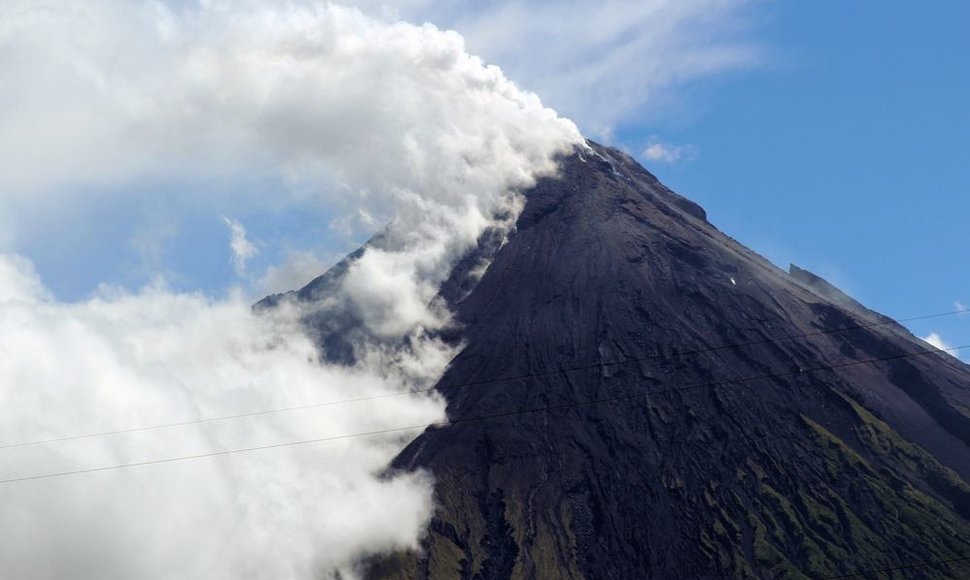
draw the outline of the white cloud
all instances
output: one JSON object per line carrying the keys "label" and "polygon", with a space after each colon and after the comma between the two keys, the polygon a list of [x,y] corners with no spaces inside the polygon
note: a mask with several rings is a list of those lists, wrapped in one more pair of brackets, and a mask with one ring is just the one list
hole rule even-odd
{"label": "white cloud", "polygon": [[[288,184],[284,190],[255,197],[276,207],[313,202],[341,215],[369,215],[376,224],[394,219],[387,256],[365,256],[360,269],[370,261],[404,260],[393,267],[402,303],[428,303],[453,262],[493,222],[492,216],[515,208],[515,191],[529,186],[537,176],[555,171],[554,156],[582,141],[575,127],[544,107],[535,95],[518,90],[500,71],[465,53],[462,37],[427,25],[381,24],[353,10],[331,5],[273,8],[251,3],[217,1],[177,8],[162,4],[96,0],[86,4],[20,1],[19,6],[58,6],[58,10],[9,10],[0,33],[0,65],[18,93],[0,118],[0,155],[9,169],[0,174],[0,187],[12,208],[50,204],[111,204],[111,195],[173,196],[172,189],[132,187],[136,183],[161,179],[257,179],[275,173]],[[385,308],[383,313],[407,317],[394,324],[381,324],[381,331],[443,321],[442,317],[411,308]],[[242,192],[234,204],[252,203]],[[374,297],[368,304],[379,306],[385,300]]]}
{"label": "white cloud", "polygon": [[247,263],[249,260],[258,254],[258,250],[254,244],[248,240],[244,226],[237,220],[226,217],[222,217],[224,222],[230,230],[230,241],[231,259],[237,275],[241,276],[246,273]]}
{"label": "white cloud", "polygon": [[[0,178],[0,216],[16,216],[54,206],[114,204],[116,196],[152,196],[159,200],[197,195],[199,188],[142,187],[158,181],[255,180],[275,173],[287,186],[271,193],[241,189],[231,204],[262,203],[283,206],[314,201],[340,215],[366,215],[371,225],[395,220],[387,247],[422,255],[417,272],[398,276],[411,303],[425,301],[457,255],[470,246],[497,213],[516,208],[515,193],[556,168],[552,158],[581,140],[574,126],[543,106],[535,95],[520,91],[498,70],[465,53],[462,37],[427,25],[383,24],[337,5],[267,7],[259,3],[215,1],[192,4],[98,0],[87,2],[21,0],[4,5],[0,64],[10,87],[0,123],[0,156],[6,163]],[[253,252],[239,235],[236,255],[241,265]]]}
{"label": "white cloud", "polygon": [[956,301],[954,304],[955,309],[958,311],[964,312],[966,311],[970,311],[970,309],[966,305],[959,301]]}
{"label": "white cloud", "polygon": [[669,164],[674,164],[695,158],[698,153],[697,147],[692,145],[676,145],[667,143],[654,139],[648,145],[640,155],[646,160],[650,162]]}
{"label": "white cloud", "polygon": [[[1,484],[5,500],[0,508],[0,577],[61,580],[82,577],[120,580],[130,578],[316,578],[338,568],[351,578],[354,559],[372,552],[415,546],[432,508],[428,475],[419,473],[384,479],[377,475],[415,432],[338,440],[312,445],[79,476]],[[90,301],[68,304],[52,301],[24,259],[0,255],[0,366],[0,445],[392,393],[435,380],[452,353],[439,344],[424,340],[413,350],[395,352],[392,359],[374,349],[354,368],[321,366],[313,346],[285,311],[256,316],[238,296],[221,302],[151,287],[136,294],[104,292]],[[4,479],[430,423],[443,419],[443,404],[437,397],[412,395],[197,426],[1,450],[0,479]]]}
{"label": "white cloud", "polygon": [[[499,72],[465,53],[462,37],[427,26],[381,25],[354,11],[327,4],[308,8],[271,9],[238,2],[204,2],[205,8],[168,8],[158,3],[93,0],[84,4],[22,0],[7,10],[0,40],[5,49],[1,65],[12,89],[0,126],[0,153],[11,162],[0,178],[7,195],[90,195],[91,185],[111,186],[148,175],[272,172],[282,163],[286,176],[303,183],[319,169],[341,168],[336,180],[354,192],[367,188],[374,197],[424,190],[453,202],[462,195],[443,188],[460,176],[472,184],[528,180],[528,161],[539,161],[544,152],[528,150],[544,140],[554,148],[577,137],[569,123],[556,121],[535,96],[520,92]],[[447,151],[454,160],[434,156]]]}
{"label": "white cloud", "polygon": [[[0,122],[0,222],[19,225],[9,238],[37,235],[26,216],[80,206],[93,215],[135,196],[229,216],[248,208],[326,207],[330,216],[368,216],[372,224],[392,223],[318,309],[354,309],[366,327],[354,340],[359,362],[351,368],[321,366],[313,347],[293,322],[306,312],[285,304],[277,315],[253,317],[245,299],[235,295],[220,301],[154,286],[135,293],[104,287],[93,300],[67,304],[52,299],[26,259],[4,254],[0,262],[0,436],[5,443],[379,394],[433,383],[455,352],[427,335],[451,317],[433,298],[453,265],[488,227],[510,228],[522,204],[517,192],[556,170],[555,156],[582,143],[576,128],[466,51],[461,36],[431,27],[381,23],[339,6],[207,1],[198,4],[121,1],[15,0],[0,7],[0,72],[4,76]],[[338,569],[349,579],[355,557],[417,543],[431,510],[430,481],[419,473],[385,480],[375,476],[415,432],[76,477],[6,484],[0,512],[0,576],[15,578],[254,578],[308,580]],[[403,397],[188,429],[2,450],[0,479],[429,422],[443,417],[443,405],[436,397]],[[240,271],[254,251],[241,226],[228,220]],[[286,263],[264,277],[281,277]],[[269,190],[253,183],[283,184]]]}

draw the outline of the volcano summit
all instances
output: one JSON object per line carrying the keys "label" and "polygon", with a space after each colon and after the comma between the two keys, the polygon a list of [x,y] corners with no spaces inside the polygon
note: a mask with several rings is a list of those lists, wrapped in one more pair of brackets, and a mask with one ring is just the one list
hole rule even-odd
{"label": "volcano summit", "polygon": [[[890,578],[967,578],[970,571],[970,368],[949,354],[935,351],[895,322],[860,305],[822,279],[794,266],[787,273],[716,229],[699,206],[672,192],[623,152],[592,144],[562,160],[561,172],[525,193],[526,205],[507,240],[484,237],[475,252],[462,260],[440,292],[457,320],[446,339],[463,346],[436,387],[448,401],[449,426],[428,428],[393,462],[394,470],[428,469],[435,477],[437,510],[420,553],[402,553],[366,564],[370,578],[501,579],[832,578],[902,568]],[[327,357],[352,360],[353,315],[308,318]],[[319,299],[359,252],[294,296]],[[483,275],[472,274],[483,260],[492,262]]]}

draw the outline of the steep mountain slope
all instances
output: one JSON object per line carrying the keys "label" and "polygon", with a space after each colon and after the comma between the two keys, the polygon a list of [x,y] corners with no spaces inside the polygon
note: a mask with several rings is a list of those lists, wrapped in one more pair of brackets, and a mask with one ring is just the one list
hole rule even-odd
{"label": "steep mountain slope", "polygon": [[[371,565],[374,578],[562,579],[695,578],[817,578],[970,556],[970,367],[943,353],[908,356],[928,348],[899,325],[868,310],[812,274],[796,268],[786,274],[711,226],[699,206],[669,191],[627,155],[593,144],[593,149],[564,159],[561,178],[544,180],[530,193],[516,230],[504,246],[488,240],[479,250],[495,258],[477,285],[468,283],[467,268],[459,268],[442,291],[461,323],[453,338],[466,344],[439,383],[454,425],[426,431],[397,458],[395,469],[427,468],[434,473],[439,510],[427,537],[425,554],[401,554]],[[967,578],[970,566],[958,563],[912,568],[889,578]],[[341,334],[317,319],[322,344],[334,344]]]}

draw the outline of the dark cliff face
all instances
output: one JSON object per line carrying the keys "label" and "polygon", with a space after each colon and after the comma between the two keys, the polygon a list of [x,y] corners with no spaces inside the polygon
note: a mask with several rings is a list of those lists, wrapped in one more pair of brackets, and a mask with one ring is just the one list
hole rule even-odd
{"label": "dark cliff face", "polygon": [[[371,577],[500,579],[509,578],[814,578],[970,556],[970,368],[945,354],[905,357],[929,348],[897,324],[866,309],[809,273],[795,268],[788,275],[712,227],[700,207],[670,191],[623,153],[594,145],[593,150],[565,159],[561,178],[544,180],[530,193],[515,232],[497,252],[490,268],[471,292],[459,275],[442,289],[462,325],[457,334],[466,345],[440,381],[453,425],[424,432],[397,458],[394,468],[432,470],[439,506],[422,554],[400,554],[372,565]],[[957,565],[907,569],[906,578],[967,578],[970,568]],[[529,377],[450,388],[508,376]]]}

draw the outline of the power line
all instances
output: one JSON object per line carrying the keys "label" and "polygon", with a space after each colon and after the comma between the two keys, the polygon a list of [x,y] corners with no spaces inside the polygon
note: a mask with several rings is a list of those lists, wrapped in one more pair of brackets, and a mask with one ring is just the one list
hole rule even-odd
{"label": "power line", "polygon": [[536,373],[524,374],[418,389],[411,389],[389,393],[302,405],[291,406],[259,411],[128,428],[117,429],[91,433],[4,444],[0,446],[0,450],[33,446],[173,428],[264,416],[352,403],[440,391],[447,391],[464,388],[554,375],[570,372],[623,365],[666,357],[690,356],[744,347],[778,343],[785,341],[874,328],[888,325],[965,314],[969,312],[964,309],[959,310],[888,321],[817,331],[810,333],[722,345],[709,348],[678,351],[667,354],[656,354],[610,362],[602,362]]}
{"label": "power line", "polygon": [[970,349],[970,345],[942,349],[934,349],[832,365],[821,366],[785,373],[776,373],[700,384],[687,387],[677,387],[628,395],[503,412],[431,423],[332,436],[238,449],[99,467],[4,479],[0,480],[0,484],[6,484],[146,466],[163,464],[266,450],[313,444],[337,440],[404,432],[408,431],[483,421],[547,411],[560,410],[597,405],[602,403],[632,400],[649,396],[713,388],[729,385],[740,385],[761,380],[794,376],[808,373],[831,370],[881,362],[906,359],[943,352],[954,352],[966,349]]}
{"label": "power line", "polygon": [[832,580],[863,577],[872,575],[898,571],[916,569],[956,563],[970,562],[970,557],[965,557],[953,559],[940,560],[890,568],[866,570],[859,572],[842,575],[825,577],[818,580]]}

